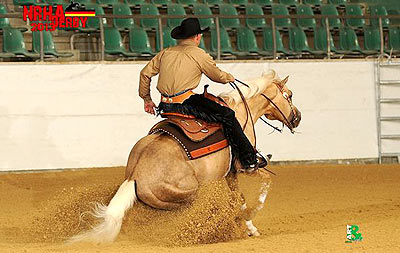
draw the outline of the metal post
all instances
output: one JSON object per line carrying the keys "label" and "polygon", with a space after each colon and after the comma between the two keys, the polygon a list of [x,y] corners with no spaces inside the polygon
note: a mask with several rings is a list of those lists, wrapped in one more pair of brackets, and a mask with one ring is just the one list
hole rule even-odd
{"label": "metal post", "polygon": [[163,50],[163,34],[162,23],[162,19],[160,16],[158,19],[159,36],[159,40],[160,46],[159,44],[160,50]]}
{"label": "metal post", "polygon": [[44,40],[43,31],[42,29],[39,33],[40,37],[40,61],[43,62],[44,60]]}
{"label": "metal post", "polygon": [[221,45],[220,30],[219,21],[219,17],[217,16],[215,20],[216,27],[217,39],[217,60],[219,61],[221,57]]}
{"label": "metal post", "polygon": [[328,59],[331,59],[331,47],[330,43],[331,37],[329,23],[329,19],[327,16],[325,19],[326,24],[327,42],[327,49]]}
{"label": "metal post", "polygon": [[380,56],[383,56],[384,54],[384,36],[383,32],[382,17],[379,17],[379,23],[380,39]]}
{"label": "metal post", "polygon": [[275,19],[276,18],[272,17],[271,22],[272,27],[272,31],[273,47],[273,58],[276,59],[277,59],[277,51],[276,38],[276,34]]}
{"label": "metal post", "polygon": [[376,63],[375,74],[375,89],[376,107],[377,127],[378,147],[378,161],[380,165],[382,163],[382,159],[381,155],[382,151],[381,146],[382,145],[381,140],[381,123],[380,119],[381,115],[380,109],[381,111],[380,95],[381,91],[380,90],[380,59],[378,59]]}
{"label": "metal post", "polygon": [[100,32],[101,44],[101,61],[104,61],[105,57],[105,50],[104,33],[104,28],[102,20],[102,17],[99,17]]}

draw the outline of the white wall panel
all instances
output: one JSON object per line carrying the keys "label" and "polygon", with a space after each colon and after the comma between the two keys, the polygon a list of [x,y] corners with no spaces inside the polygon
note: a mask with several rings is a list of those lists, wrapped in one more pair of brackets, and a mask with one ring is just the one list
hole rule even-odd
{"label": "white wall panel", "polygon": [[[131,148],[137,140],[146,134],[148,130],[158,120],[142,111],[143,104],[137,93],[139,73],[144,64],[126,63],[94,63],[90,64],[0,64],[0,144],[0,170],[70,168],[124,165]],[[374,63],[369,61],[346,61],[320,62],[297,61],[293,62],[225,63],[218,64],[222,69],[231,72],[236,78],[244,80],[259,76],[264,71],[270,68],[275,69],[282,78],[290,74],[288,86],[294,92],[294,103],[301,110],[303,119],[298,129],[300,133],[293,135],[287,132],[268,134],[271,130],[261,122],[257,124],[257,133],[258,145],[264,152],[274,154],[274,160],[301,160],[363,158],[374,158],[378,157],[375,111]],[[212,84],[210,90],[217,94],[231,89],[229,85],[214,84],[204,77],[197,91],[201,93],[203,84],[207,83]],[[158,94],[155,88],[156,77],[151,88],[155,102],[159,101]]]}

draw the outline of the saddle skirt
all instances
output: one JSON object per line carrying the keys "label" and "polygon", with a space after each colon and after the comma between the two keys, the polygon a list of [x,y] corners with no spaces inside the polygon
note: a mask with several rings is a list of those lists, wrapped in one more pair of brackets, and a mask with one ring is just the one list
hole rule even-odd
{"label": "saddle skirt", "polygon": [[[149,132],[149,134],[162,133],[167,134],[176,140],[181,146],[187,155],[189,159],[196,159],[215,152],[229,146],[229,144],[224,135],[222,124],[216,123],[208,123],[202,120],[198,119],[191,115],[187,115],[173,112],[163,113],[160,115],[166,119],[153,126]],[[223,106],[228,106],[222,99],[207,92],[208,85],[206,85],[204,91],[203,96]]]}
{"label": "saddle skirt", "polygon": [[177,141],[181,146],[190,160],[202,157],[220,150],[228,146],[228,142],[224,135],[221,124],[211,124],[193,117],[186,117],[189,116],[175,113],[173,116],[162,115],[168,118],[154,125],[149,132],[149,134],[162,133],[169,135]]}

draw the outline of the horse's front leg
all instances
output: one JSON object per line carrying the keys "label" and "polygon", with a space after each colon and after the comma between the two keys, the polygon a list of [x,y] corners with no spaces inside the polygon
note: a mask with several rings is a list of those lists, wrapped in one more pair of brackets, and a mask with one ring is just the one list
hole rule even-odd
{"label": "horse's front leg", "polygon": [[258,199],[258,203],[253,207],[248,207],[243,211],[245,212],[244,217],[246,221],[246,225],[248,229],[249,233],[249,235],[259,236],[260,235],[256,228],[253,224],[252,221],[255,217],[258,212],[259,211],[264,207],[266,198],[268,194],[268,192],[272,182],[271,178],[269,174],[266,170],[262,169],[260,169],[255,172],[248,175],[255,176],[257,176],[261,178],[262,182],[261,181],[260,194]]}
{"label": "horse's front leg", "polygon": [[[245,201],[244,194],[240,193],[242,204],[241,210],[243,211],[242,216],[246,223],[248,235],[251,236],[259,236],[260,234],[255,226],[254,226],[252,221],[256,215],[258,211],[264,207],[266,198],[271,184],[271,179],[269,174],[265,170],[261,169],[255,172],[248,175],[255,176],[259,176],[262,180],[260,189],[260,193],[257,205],[253,207],[248,207]],[[230,172],[226,178],[229,187],[232,192],[237,192],[239,187],[238,182],[237,173]]]}

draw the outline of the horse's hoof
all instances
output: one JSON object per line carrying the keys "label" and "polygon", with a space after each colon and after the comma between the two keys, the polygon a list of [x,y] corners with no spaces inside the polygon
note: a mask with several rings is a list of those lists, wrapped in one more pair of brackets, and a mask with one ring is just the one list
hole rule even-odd
{"label": "horse's hoof", "polygon": [[260,236],[260,233],[257,231],[253,231],[255,232],[248,231],[248,236],[251,237],[253,236],[256,237]]}
{"label": "horse's hoof", "polygon": [[257,230],[257,228],[253,225],[252,220],[248,220],[247,222],[246,220],[247,232],[248,236],[260,236],[260,234]]}

